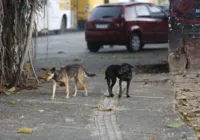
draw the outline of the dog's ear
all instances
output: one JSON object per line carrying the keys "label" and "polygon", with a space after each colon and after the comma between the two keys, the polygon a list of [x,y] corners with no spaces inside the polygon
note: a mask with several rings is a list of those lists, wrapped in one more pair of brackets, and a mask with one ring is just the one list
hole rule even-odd
{"label": "dog's ear", "polygon": [[130,67],[132,71],[134,68],[131,64]]}
{"label": "dog's ear", "polygon": [[53,73],[55,73],[56,69],[54,67],[49,70]]}
{"label": "dog's ear", "polygon": [[134,71],[134,67],[133,68],[132,66],[131,71]]}

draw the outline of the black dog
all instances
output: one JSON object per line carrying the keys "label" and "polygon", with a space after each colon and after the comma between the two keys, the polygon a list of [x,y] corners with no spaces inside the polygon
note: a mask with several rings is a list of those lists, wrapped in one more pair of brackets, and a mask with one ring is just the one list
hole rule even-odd
{"label": "black dog", "polygon": [[[119,89],[120,87],[119,96],[117,97],[121,98],[122,92],[122,81],[126,81],[127,83],[127,88],[126,95],[128,99],[130,97],[129,92],[129,88],[132,77],[132,70],[133,66],[129,65],[131,64],[124,63],[121,65],[112,65],[108,66],[108,67],[105,72],[105,79],[107,80],[109,95],[108,97],[113,97],[114,95],[112,91],[114,84],[115,86],[116,80],[118,77],[119,79]],[[112,79],[112,84],[110,84],[111,82]]]}

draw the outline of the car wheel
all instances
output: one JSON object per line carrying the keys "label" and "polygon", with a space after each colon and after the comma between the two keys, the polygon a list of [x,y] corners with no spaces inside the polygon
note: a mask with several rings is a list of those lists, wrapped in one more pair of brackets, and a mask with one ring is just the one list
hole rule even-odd
{"label": "car wheel", "polygon": [[141,40],[141,38],[138,33],[133,33],[131,37],[128,45],[127,46],[127,50],[130,52],[136,52],[141,50],[139,49],[141,49],[143,45],[141,44],[143,44]]}
{"label": "car wheel", "polygon": [[102,45],[95,43],[87,43],[88,50],[91,52],[98,52],[101,47],[102,47]]}

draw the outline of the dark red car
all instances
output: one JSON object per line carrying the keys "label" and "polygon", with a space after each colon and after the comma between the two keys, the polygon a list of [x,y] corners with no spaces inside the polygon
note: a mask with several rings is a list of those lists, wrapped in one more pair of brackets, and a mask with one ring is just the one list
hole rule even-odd
{"label": "dark red car", "polygon": [[138,51],[147,43],[164,43],[168,42],[168,17],[166,12],[159,7],[155,5],[150,3],[132,2],[124,3],[108,4],[102,5],[95,7],[89,16],[85,26],[85,41],[86,39],[88,49],[92,52],[96,52],[104,45],[125,45],[128,51],[132,52],[134,51]]}

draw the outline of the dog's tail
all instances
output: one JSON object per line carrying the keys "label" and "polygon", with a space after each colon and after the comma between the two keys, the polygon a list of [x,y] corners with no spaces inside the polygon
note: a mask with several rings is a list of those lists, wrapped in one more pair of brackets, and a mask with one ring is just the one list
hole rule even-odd
{"label": "dog's tail", "polygon": [[89,77],[93,77],[97,76],[97,75],[93,73],[94,74],[91,74],[85,71],[85,76]]}
{"label": "dog's tail", "polygon": [[97,76],[97,75],[93,73],[93,74],[87,72],[83,66],[82,67],[85,73],[86,78],[87,77],[93,77]]}

